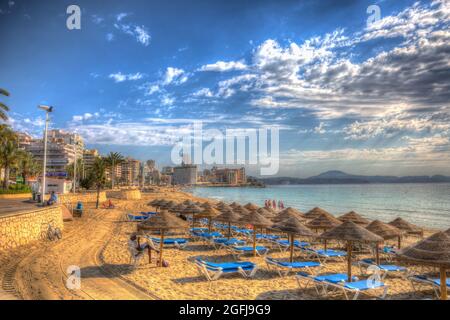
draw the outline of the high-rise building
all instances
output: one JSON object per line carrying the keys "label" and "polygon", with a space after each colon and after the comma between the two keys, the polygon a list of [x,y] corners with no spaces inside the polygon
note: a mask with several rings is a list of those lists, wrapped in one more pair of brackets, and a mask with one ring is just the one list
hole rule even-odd
{"label": "high-rise building", "polygon": [[[82,138],[78,134],[66,132],[62,130],[51,130],[48,132],[47,147],[47,168],[48,176],[65,177],[67,174],[66,168],[75,161],[75,158],[80,159],[83,157],[84,144]],[[37,161],[43,162],[44,154],[44,144],[42,139],[33,139],[28,143],[27,138],[24,138],[23,142],[26,151],[30,152]]]}
{"label": "high-rise building", "polygon": [[189,165],[183,164],[182,166],[176,167],[173,168],[172,184],[179,185],[189,185],[196,184],[197,182],[197,166],[195,165]]}
{"label": "high-rise building", "polygon": [[121,177],[123,182],[127,185],[138,185],[139,183],[140,165],[140,161],[134,159],[129,157],[127,157],[121,164]]}
{"label": "high-rise building", "polygon": [[89,170],[93,165],[95,161],[99,156],[99,154],[98,150],[94,149],[88,150],[90,149],[85,149],[83,152],[83,162],[84,168],[85,170]]}
{"label": "high-rise building", "polygon": [[231,184],[233,185],[240,184],[245,184],[247,181],[244,167],[238,169],[224,168],[220,169],[215,167],[209,172],[208,178],[210,182]]}

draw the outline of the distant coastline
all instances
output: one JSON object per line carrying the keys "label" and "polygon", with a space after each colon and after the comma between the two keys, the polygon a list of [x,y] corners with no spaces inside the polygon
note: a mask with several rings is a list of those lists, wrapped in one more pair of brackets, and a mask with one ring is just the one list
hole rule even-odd
{"label": "distant coastline", "polygon": [[392,176],[373,176],[353,175],[340,171],[333,170],[335,171],[328,171],[319,175],[306,178],[284,177],[263,178],[257,179],[266,185],[309,185],[332,184],[384,184],[389,183],[393,184],[410,183],[450,183],[450,177],[442,175],[426,176],[406,176],[402,177]]}

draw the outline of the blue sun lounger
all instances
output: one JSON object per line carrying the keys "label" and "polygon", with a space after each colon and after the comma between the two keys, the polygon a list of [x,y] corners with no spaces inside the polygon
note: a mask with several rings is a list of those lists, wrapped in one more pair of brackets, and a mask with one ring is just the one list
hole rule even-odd
{"label": "blue sun lounger", "polygon": [[246,242],[244,240],[240,240],[236,238],[229,238],[231,239],[225,238],[215,238],[211,240],[213,240],[213,243],[216,249],[220,249],[218,248],[240,245],[245,245]]}
{"label": "blue sun lounger", "polygon": [[308,256],[312,258],[318,258],[321,263],[325,263],[329,260],[334,259],[340,260],[342,261],[344,257],[346,257],[347,253],[343,251],[341,251],[330,249],[325,250],[323,249],[315,249],[306,247],[302,247],[301,250]]}
{"label": "blue sun lounger", "polygon": [[[231,252],[235,258],[238,258],[243,255],[253,253],[253,246],[229,246],[231,247],[227,247]],[[268,253],[269,249],[267,247],[261,246],[256,246],[256,254],[259,256],[264,256]]]}
{"label": "blue sun lounger", "polygon": [[154,215],[158,213],[156,212],[140,212],[140,214],[145,215]]}
{"label": "blue sun lounger", "polygon": [[[274,244],[278,246],[281,252],[288,250],[290,246],[290,241],[285,239],[281,239],[283,240],[279,240],[273,241]],[[300,249],[311,245],[307,242],[300,241],[298,240],[294,240],[294,247]]]}
{"label": "blue sun lounger", "polygon": [[[293,262],[285,261],[281,261],[270,257],[266,257],[265,260],[269,270],[275,270],[281,277],[286,276],[292,271],[296,271],[304,269],[313,274],[319,272],[322,266],[319,262],[307,261],[297,261]],[[316,269],[314,273],[312,269]]]}
{"label": "blue sun lounger", "polygon": [[377,265],[375,261],[372,259],[363,259],[357,262],[362,274],[363,272],[363,268],[366,268],[366,272],[371,268],[375,270],[375,268],[379,268],[378,269],[381,273],[381,280],[384,280],[389,273],[400,273],[404,279],[408,270],[406,267],[394,265],[392,264],[383,264]]}
{"label": "blue sun lounger", "polygon": [[236,262],[228,262],[220,263],[208,262],[201,259],[196,259],[195,262],[200,274],[206,277],[208,281],[214,281],[218,279],[225,274],[241,274],[245,278],[249,278],[253,277],[258,269],[257,265],[251,262],[240,261]]}
{"label": "blue sun lounger", "polygon": [[[387,293],[388,287],[383,282],[366,280],[360,280],[356,277],[352,277],[352,282],[347,282],[348,274],[337,273],[339,274],[331,274],[316,276],[312,276],[304,272],[299,272],[296,277],[298,283],[301,288],[306,288],[309,283],[313,283],[317,293],[321,296],[327,296],[330,289],[335,290],[342,290],[346,299],[349,300],[349,294],[353,294],[352,299],[355,300],[359,297],[360,293],[373,290],[383,289],[383,293],[377,297],[383,299],[384,299]],[[305,285],[302,285],[301,281],[305,281]]]}
{"label": "blue sun lounger", "polygon": [[150,216],[138,215],[127,214],[127,217],[128,221],[139,222],[147,220],[149,217]]}
{"label": "blue sun lounger", "polygon": [[[163,241],[163,245],[166,246],[174,246],[179,249],[183,249],[187,244],[188,243],[187,239],[181,238],[165,238]],[[150,237],[146,238],[150,240],[155,244],[160,244],[160,238],[154,238],[156,237],[148,238]]]}
{"label": "blue sun lounger", "polygon": [[[407,277],[407,278],[410,282],[412,286],[414,291],[417,292],[420,287],[423,286],[431,286],[433,289],[437,298],[439,299],[440,297],[440,286],[441,282],[439,278],[432,278],[426,275],[412,275]],[[447,289],[450,289],[450,279],[447,279],[446,282]]]}

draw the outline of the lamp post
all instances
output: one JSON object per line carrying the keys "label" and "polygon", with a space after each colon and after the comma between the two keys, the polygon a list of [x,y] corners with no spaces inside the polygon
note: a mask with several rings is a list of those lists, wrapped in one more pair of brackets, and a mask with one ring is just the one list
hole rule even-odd
{"label": "lamp post", "polygon": [[43,168],[42,189],[41,202],[43,205],[45,201],[44,199],[46,190],[46,176],[47,156],[47,135],[49,119],[49,115],[53,110],[53,106],[39,105],[38,108],[45,111],[46,113],[45,127],[44,134],[44,151]]}
{"label": "lamp post", "polygon": [[79,143],[76,139],[75,137],[74,139],[74,144],[73,142],[74,150],[74,164],[73,181],[73,192],[75,195],[76,191],[77,175],[77,154]]}

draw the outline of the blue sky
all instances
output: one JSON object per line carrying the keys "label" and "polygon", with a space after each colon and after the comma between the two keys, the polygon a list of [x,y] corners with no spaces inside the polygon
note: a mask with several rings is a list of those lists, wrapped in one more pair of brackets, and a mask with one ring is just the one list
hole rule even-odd
{"label": "blue sky", "polygon": [[[308,176],[332,169],[338,169],[357,174],[379,174],[412,175],[450,174],[450,57],[450,5],[444,1],[249,1],[42,1],[0,0],[0,32],[2,37],[0,86],[10,91],[11,96],[3,101],[11,107],[10,122],[13,127],[40,136],[43,128],[42,115],[35,106],[41,102],[55,106],[51,127],[77,131],[84,137],[88,147],[97,148],[102,152],[118,151],[142,160],[153,158],[161,165],[170,163],[170,151],[182,133],[190,132],[193,121],[203,121],[204,128],[235,129],[262,128],[273,125],[280,127],[280,172],[276,175]],[[68,30],[66,9],[71,3],[81,7],[81,30]],[[381,14],[380,20],[368,25],[367,7],[378,4]],[[258,174],[255,168],[249,167],[250,174]]]}

